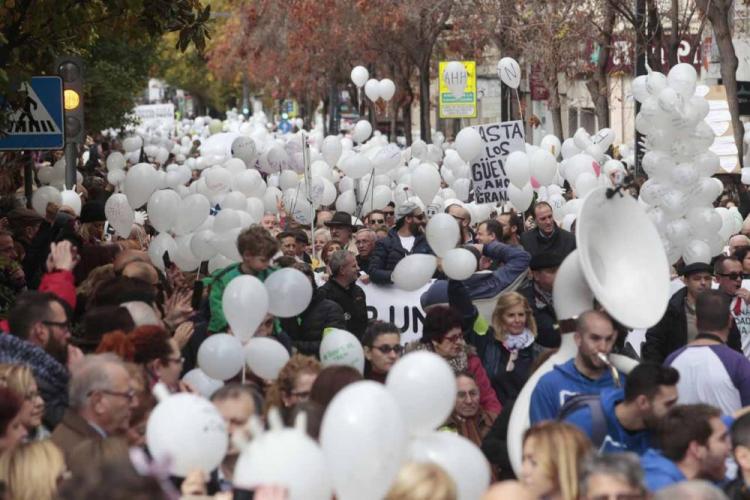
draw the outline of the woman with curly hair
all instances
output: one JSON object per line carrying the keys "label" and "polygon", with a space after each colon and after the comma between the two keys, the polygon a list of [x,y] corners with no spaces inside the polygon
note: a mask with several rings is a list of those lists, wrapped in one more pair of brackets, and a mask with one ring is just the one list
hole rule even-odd
{"label": "woman with curly hair", "polygon": [[320,362],[313,357],[295,354],[289,360],[281,370],[277,378],[269,388],[266,395],[265,414],[274,406],[282,410],[288,409],[301,402],[307,401],[310,397],[310,393],[314,382],[321,370]]}

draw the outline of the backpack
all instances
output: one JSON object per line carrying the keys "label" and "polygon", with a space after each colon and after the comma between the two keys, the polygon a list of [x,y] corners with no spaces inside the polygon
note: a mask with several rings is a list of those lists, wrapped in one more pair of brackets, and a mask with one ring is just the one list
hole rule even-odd
{"label": "backpack", "polygon": [[576,394],[565,401],[558,413],[557,420],[563,421],[579,409],[588,407],[591,412],[591,440],[595,447],[599,448],[603,443],[608,431],[606,417],[602,408],[600,396],[597,394]]}

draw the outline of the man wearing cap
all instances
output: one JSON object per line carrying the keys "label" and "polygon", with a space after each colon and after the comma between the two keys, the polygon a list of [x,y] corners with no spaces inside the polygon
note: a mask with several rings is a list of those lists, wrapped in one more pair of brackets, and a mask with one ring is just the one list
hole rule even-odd
{"label": "man wearing cap", "polygon": [[536,343],[543,347],[551,349],[559,348],[561,340],[559,331],[555,328],[557,321],[553,300],[553,287],[557,272],[563,260],[560,255],[553,253],[541,253],[532,257],[529,264],[531,281],[517,291],[525,296],[532,310],[537,326],[537,334]]}
{"label": "man wearing cap", "polygon": [[392,284],[391,273],[401,259],[411,254],[433,254],[432,250],[429,245],[424,234],[424,228],[426,224],[426,217],[423,211],[416,203],[408,202],[399,206],[396,212],[397,221],[394,227],[389,231],[388,236],[377,241],[370,264],[370,278],[372,282],[379,284]]}
{"label": "man wearing cap", "polygon": [[576,249],[576,240],[573,234],[558,227],[554,219],[551,206],[546,202],[538,202],[533,209],[534,218],[537,226],[534,230],[527,231],[521,235],[521,243],[526,250],[533,255],[544,252],[551,253],[556,253],[562,256],[563,258]]}
{"label": "man wearing cap", "polygon": [[352,237],[355,227],[352,223],[352,218],[350,214],[341,211],[337,211],[330,220],[325,222],[324,225],[329,228],[331,235],[331,240],[339,242],[342,248],[350,251],[356,255],[357,254],[356,247],[352,243]]}
{"label": "man wearing cap", "polygon": [[[697,296],[702,292],[710,289],[713,278],[713,269],[709,264],[697,262],[684,266],[681,273],[686,286],[672,295],[664,315],[660,321],[646,332],[646,339],[641,349],[641,360],[662,363],[671,353],[693,341],[698,335],[695,308]],[[741,343],[736,325],[732,324],[729,336],[728,345],[737,350],[741,350]]]}

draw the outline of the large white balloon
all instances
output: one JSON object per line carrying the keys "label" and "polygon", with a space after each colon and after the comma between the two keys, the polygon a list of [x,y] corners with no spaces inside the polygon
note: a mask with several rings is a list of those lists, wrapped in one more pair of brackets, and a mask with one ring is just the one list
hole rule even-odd
{"label": "large white balloon", "polygon": [[173,230],[175,234],[180,235],[188,234],[201,225],[208,217],[210,213],[210,203],[204,195],[196,193],[187,196],[181,199],[178,212],[180,216],[176,220],[174,224]]}
{"label": "large white balloon", "polygon": [[467,84],[468,75],[466,67],[462,62],[455,61],[448,62],[443,71],[442,78],[444,83],[448,88],[452,95],[457,99],[462,98],[464,94],[464,90]]}
{"label": "large white balloon", "polygon": [[117,193],[110,196],[105,204],[105,214],[109,222],[115,230],[116,235],[125,238],[129,237],[135,217],[134,212],[129,204],[125,195],[120,193]]}
{"label": "large white balloon", "polygon": [[232,143],[231,148],[233,156],[242,160],[247,167],[253,167],[257,158],[257,150],[255,142],[251,137],[239,136]]}
{"label": "large white balloon", "polygon": [[515,185],[519,189],[529,183],[530,177],[529,159],[525,152],[519,151],[514,151],[509,154],[505,162],[505,169],[511,184]]}
{"label": "large white balloon", "polygon": [[51,203],[58,205],[58,206],[62,204],[62,197],[60,191],[54,187],[50,186],[42,186],[36,190],[32,196],[32,206],[37,213],[42,217],[46,217],[46,209],[48,204]]}
{"label": "large white balloon", "polygon": [[183,376],[182,380],[192,386],[204,397],[208,399],[213,393],[224,385],[223,381],[214,379],[205,374],[200,368],[194,368],[188,372]]}
{"label": "large white balloon", "polygon": [[416,290],[427,284],[432,277],[437,267],[437,262],[435,256],[424,254],[413,254],[407,256],[398,262],[392,273],[391,277],[394,284],[399,288],[403,290],[410,291]]}
{"label": "large white balloon", "polygon": [[352,69],[351,74],[351,80],[356,86],[360,88],[364,86],[369,78],[369,73],[367,69],[363,66],[357,66]]}
{"label": "large white balloon", "polygon": [[512,88],[517,89],[520,83],[521,77],[521,70],[519,65],[513,58],[505,57],[498,62],[497,69],[498,74],[502,82]]}
{"label": "large white balloon", "polygon": [[416,168],[412,174],[413,189],[425,205],[431,203],[434,197],[440,189],[441,185],[441,178],[437,168],[430,164],[426,163],[422,163]]}
{"label": "large white balloon", "polygon": [[463,280],[467,279],[477,271],[477,260],[473,253],[464,248],[455,248],[448,251],[443,258],[442,267],[445,274],[450,278],[456,280]]}
{"label": "large white balloon", "polygon": [[208,474],[219,466],[228,449],[228,432],[223,418],[214,405],[202,397],[187,393],[179,393],[170,396],[156,406],[149,417],[146,430],[146,441],[151,455],[161,463],[169,463],[170,473],[175,476],[182,477],[197,469]]}
{"label": "large white balloon", "polygon": [[223,312],[234,334],[244,341],[248,340],[252,337],[268,311],[269,307],[269,301],[268,294],[262,282],[252,275],[242,275],[231,280],[224,291],[222,301]]}
{"label": "large white balloon", "polygon": [[149,198],[147,208],[150,223],[157,231],[162,232],[169,231],[174,225],[179,215],[184,215],[179,212],[182,199],[174,190],[168,189],[155,191]]}
{"label": "large white balloon", "polygon": [[456,397],[456,383],[455,376],[449,364],[442,358],[436,354],[424,351],[419,351],[406,355],[393,366],[388,375],[386,382],[386,388],[391,393],[402,412],[408,431],[413,434],[428,432],[433,430],[444,423],[453,410]]}
{"label": "large white balloon", "polygon": [[472,127],[465,127],[457,134],[455,142],[456,151],[465,162],[469,162],[481,153],[483,145],[484,144],[482,138],[477,130]]}
{"label": "large white balloon", "polygon": [[151,195],[159,186],[159,181],[157,172],[152,165],[145,163],[139,163],[130,168],[126,176],[124,183],[124,191],[132,208],[135,209],[142,207],[149,199]]}
{"label": "large white balloon", "polygon": [[703,241],[699,240],[690,240],[685,246],[683,252],[683,259],[686,265],[697,263],[710,263],[711,257],[711,249],[709,245]]}
{"label": "large white balloon", "polygon": [[373,102],[377,101],[380,97],[380,88],[378,80],[374,79],[370,79],[366,82],[364,90],[367,97]]}
{"label": "large white balloon", "polygon": [[276,380],[280,371],[290,358],[289,354],[285,347],[278,341],[274,339],[266,337],[255,337],[250,339],[244,348],[246,361],[250,369],[257,375],[266,380]]}
{"label": "large white balloon", "polygon": [[[531,153],[529,156],[529,162],[532,176],[543,186],[547,186],[554,183],[557,172],[557,163],[553,154],[545,150],[541,149]],[[556,139],[556,137],[550,136]]]}
{"label": "large white balloon", "polygon": [[394,95],[396,89],[395,85],[393,81],[389,79],[383,79],[379,81],[379,94],[381,98],[385,101],[390,101]]}
{"label": "large white balloon", "polygon": [[219,380],[226,380],[231,378],[238,374],[242,368],[244,362],[244,358],[242,348],[242,344],[238,338],[232,335],[223,333],[219,333],[208,336],[200,345],[197,356],[198,365],[204,373],[210,377]]}
{"label": "large white balloon", "polygon": [[172,236],[168,233],[160,233],[152,239],[149,245],[148,252],[149,257],[153,265],[163,271],[165,271],[163,260],[163,256],[165,252],[172,256],[177,252],[177,244]]}
{"label": "large white balloon", "polygon": [[534,192],[530,184],[525,185],[521,190],[514,185],[509,183],[507,191],[509,200],[517,211],[522,212],[526,211],[529,207],[533,199]]}
{"label": "large white balloon", "polygon": [[264,282],[265,287],[268,293],[269,303],[269,312],[275,316],[284,318],[299,315],[306,309],[310,302],[313,293],[312,286],[309,279],[301,272],[293,268],[283,268],[272,273]]}
{"label": "large white balloon", "polygon": [[364,354],[362,346],[358,339],[354,335],[348,331],[334,328],[326,331],[321,342],[319,352],[320,359],[323,366],[342,365],[350,366],[356,369],[362,374],[364,371]]}
{"label": "large white balloon", "polygon": [[118,151],[113,151],[115,152],[111,152],[107,158],[106,163],[107,170],[110,171],[120,170],[124,169],[126,162],[124,155]]}
{"label": "large white balloon", "polygon": [[321,148],[321,152],[326,162],[332,167],[336,165],[343,151],[341,140],[338,136],[329,135],[324,140]]}
{"label": "large white balloon", "polygon": [[458,494],[458,500],[478,500],[490,485],[491,476],[489,464],[479,448],[467,439],[455,433],[449,432],[434,432],[429,434],[420,436],[410,442],[407,454],[409,460],[417,462],[433,462],[445,470],[457,486]]}
{"label": "large white balloon", "polygon": [[386,494],[402,463],[407,439],[407,434],[400,411],[394,399],[382,384],[370,381],[360,381],[346,387],[333,398],[323,418],[320,434],[320,441],[333,481],[336,497],[340,500],[381,500]]}
{"label": "large white balloon", "polygon": [[448,251],[455,248],[459,244],[460,236],[460,228],[457,221],[450,214],[444,213],[437,213],[429,221],[425,230],[427,240],[431,248],[435,254],[440,257],[444,257]]}
{"label": "large white balloon", "polygon": [[352,139],[358,143],[362,143],[366,141],[372,134],[372,125],[366,120],[361,120],[356,123],[354,128],[352,132]]}

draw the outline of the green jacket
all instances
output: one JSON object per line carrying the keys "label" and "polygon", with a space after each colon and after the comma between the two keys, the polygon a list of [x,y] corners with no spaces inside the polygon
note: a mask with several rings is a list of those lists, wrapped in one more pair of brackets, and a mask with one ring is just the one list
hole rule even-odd
{"label": "green jacket", "polygon": [[[228,325],[224,314],[222,301],[224,291],[231,280],[243,274],[240,269],[240,264],[236,263],[216,271],[211,275],[204,279],[204,284],[208,289],[208,296],[210,312],[210,319],[208,327],[208,333],[226,332]],[[254,276],[261,281],[264,281],[276,269],[270,267]]]}

